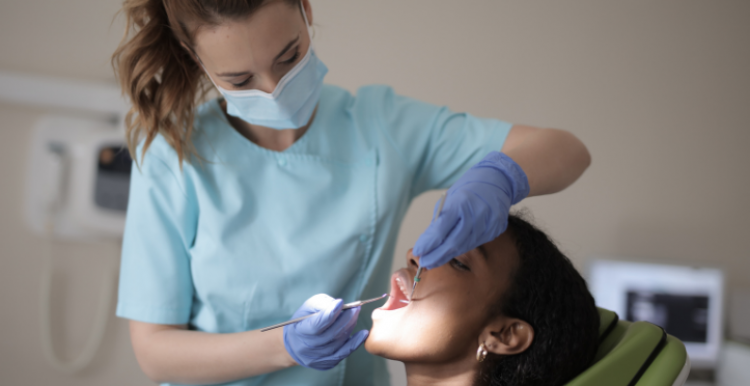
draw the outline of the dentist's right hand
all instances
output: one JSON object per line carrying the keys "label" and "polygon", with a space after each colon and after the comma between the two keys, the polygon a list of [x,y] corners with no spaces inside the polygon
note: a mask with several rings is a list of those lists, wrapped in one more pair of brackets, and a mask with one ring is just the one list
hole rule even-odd
{"label": "dentist's right hand", "polygon": [[351,335],[356,323],[360,311],[360,307],[353,308],[342,311],[343,303],[342,299],[335,299],[325,294],[318,294],[308,299],[294,314],[292,318],[296,318],[315,313],[316,315],[294,324],[284,326],[284,342],[286,350],[297,363],[305,367],[321,370],[331,369],[357,349],[367,338],[369,331],[363,330]]}

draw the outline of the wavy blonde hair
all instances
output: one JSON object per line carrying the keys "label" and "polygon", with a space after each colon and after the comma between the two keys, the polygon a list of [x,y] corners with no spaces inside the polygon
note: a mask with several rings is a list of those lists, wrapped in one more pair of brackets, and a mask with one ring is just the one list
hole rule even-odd
{"label": "wavy blonde hair", "polygon": [[[180,164],[196,152],[191,140],[194,129],[193,124],[195,107],[204,99],[210,87],[203,70],[188,50],[195,52],[193,40],[195,32],[201,26],[215,26],[226,20],[234,20],[246,18],[264,4],[272,0],[125,0],[121,11],[126,17],[125,33],[119,46],[112,56],[112,64],[124,94],[128,97],[132,105],[125,118],[127,143],[132,158],[137,161],[136,146],[143,140],[141,162],[148,148],[157,135],[161,134],[177,153]],[[301,0],[283,0],[290,4],[299,5]]]}

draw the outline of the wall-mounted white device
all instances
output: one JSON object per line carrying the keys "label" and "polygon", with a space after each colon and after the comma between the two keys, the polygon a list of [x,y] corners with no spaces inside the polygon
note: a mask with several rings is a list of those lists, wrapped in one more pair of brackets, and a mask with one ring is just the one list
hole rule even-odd
{"label": "wall-mounted white device", "polygon": [[128,196],[131,161],[125,146],[123,131],[123,118],[129,107],[121,95],[120,88],[113,84],[81,81],[45,76],[0,71],[0,101],[62,111],[67,115],[47,115],[34,124],[28,161],[24,211],[24,218],[32,230],[43,235],[47,243],[45,264],[41,275],[40,302],[40,332],[42,351],[51,366],[65,373],[76,373],[91,364],[104,337],[117,282],[117,259],[110,257],[108,267],[103,273],[103,284],[99,293],[99,304],[89,336],[79,354],[70,359],[63,359],[54,350],[52,333],[51,300],[54,252],[53,237],[85,241],[120,240],[123,230]]}
{"label": "wall-mounted white device", "polygon": [[97,240],[121,237],[123,229],[128,196],[131,162],[122,134],[113,123],[102,120],[61,116],[46,116],[38,121],[33,129],[33,135],[28,164],[25,208],[25,217],[30,227],[36,232],[62,238],[82,240]]}
{"label": "wall-mounted white device", "polygon": [[[85,241],[117,240],[121,238],[124,227],[132,163],[121,132],[115,124],[101,119],[64,116],[45,116],[34,125],[27,172],[25,203],[25,217],[31,229],[47,238],[60,238]],[[53,367],[63,372],[72,373],[80,371],[92,362],[103,339],[115,289],[117,272],[116,260],[112,259],[104,275],[103,287],[100,291],[99,304],[91,332],[80,354],[71,360],[65,361],[57,355],[53,347],[51,305],[51,287],[53,271],[51,246],[48,246],[47,264],[42,273],[40,327],[43,353]]]}

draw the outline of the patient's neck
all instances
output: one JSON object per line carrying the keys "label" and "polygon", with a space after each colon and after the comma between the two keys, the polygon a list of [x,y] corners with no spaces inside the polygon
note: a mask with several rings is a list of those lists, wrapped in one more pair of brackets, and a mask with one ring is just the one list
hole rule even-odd
{"label": "patient's neck", "polygon": [[408,386],[421,386],[425,385],[440,386],[469,386],[473,384],[477,368],[477,362],[472,358],[465,358],[459,361],[447,363],[405,363]]}

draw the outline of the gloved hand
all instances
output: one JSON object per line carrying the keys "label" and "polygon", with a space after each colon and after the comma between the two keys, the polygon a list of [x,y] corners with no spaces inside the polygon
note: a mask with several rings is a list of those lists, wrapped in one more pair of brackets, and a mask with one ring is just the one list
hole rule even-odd
{"label": "gloved hand", "polygon": [[448,190],[442,212],[429,226],[417,241],[413,249],[413,254],[419,257],[420,266],[429,269],[441,266],[454,258],[496,238],[507,228],[508,215],[510,206],[517,203],[529,194],[529,183],[525,173],[516,162],[506,155],[496,151],[490,153],[481,161],[472,167]]}
{"label": "gloved hand", "polygon": [[319,370],[327,370],[332,368],[347,357],[365,341],[370,331],[362,330],[351,336],[360,311],[360,307],[353,308],[342,311],[343,303],[342,299],[335,299],[325,294],[319,294],[310,298],[294,313],[293,319],[321,311],[316,315],[294,324],[284,326],[284,340],[285,348],[296,362],[302,366]]}

